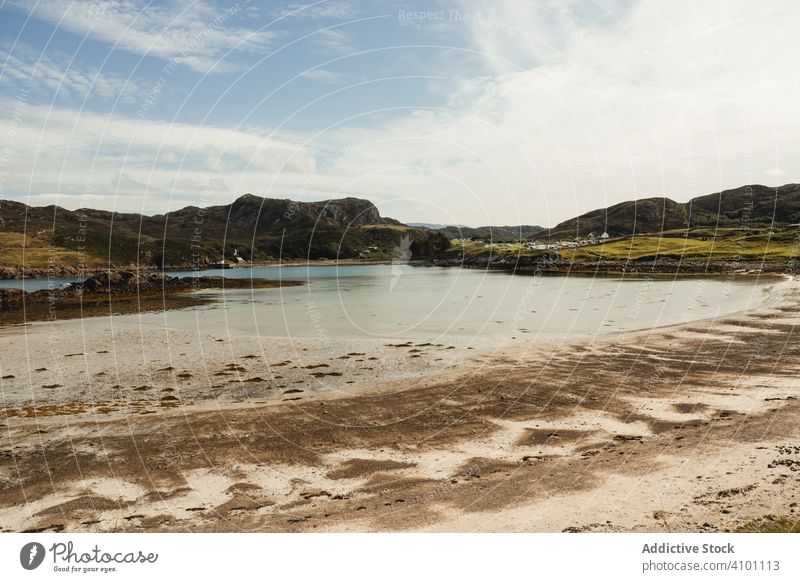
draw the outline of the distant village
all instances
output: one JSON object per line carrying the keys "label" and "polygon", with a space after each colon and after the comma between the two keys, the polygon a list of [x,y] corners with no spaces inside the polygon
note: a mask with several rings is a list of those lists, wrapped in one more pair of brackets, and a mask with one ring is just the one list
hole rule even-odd
{"label": "distant village", "polygon": [[491,242],[480,239],[472,238],[459,238],[451,240],[455,244],[460,244],[469,243],[483,245],[484,248],[516,248],[520,246],[524,249],[531,250],[553,250],[565,248],[575,248],[603,243],[610,238],[608,232],[604,232],[598,236],[591,232],[586,238],[574,240],[560,240],[549,243],[545,243],[533,241],[501,242]]}

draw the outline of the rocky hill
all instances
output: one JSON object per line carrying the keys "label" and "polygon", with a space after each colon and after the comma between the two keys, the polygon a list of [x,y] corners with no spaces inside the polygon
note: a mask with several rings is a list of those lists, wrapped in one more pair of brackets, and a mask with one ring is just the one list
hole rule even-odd
{"label": "rocky hill", "polygon": [[529,238],[540,233],[545,230],[542,226],[528,225],[519,225],[517,226],[487,226],[474,228],[468,227],[449,226],[438,229],[438,231],[446,235],[451,239],[479,239],[488,241],[503,242],[507,241],[511,242]]}
{"label": "rocky hill", "polygon": [[687,203],[679,203],[667,198],[650,198],[625,202],[605,208],[592,211],[564,222],[535,236],[534,238],[567,238],[584,237],[593,232],[598,235],[605,231],[612,236],[653,233],[670,230],[706,227],[715,228],[728,228],[746,225],[752,227],[786,227],[800,222],[800,184],[788,184],[777,188],[760,185],[746,186],[694,198]]}
{"label": "rocky hill", "polygon": [[202,208],[190,206],[167,214],[150,216],[91,209],[67,210],[58,206],[35,207],[12,201],[0,201],[0,270],[9,271],[53,265],[64,274],[82,267],[135,265],[148,268],[167,266],[202,266],[232,257],[235,251],[246,260],[274,260],[356,258],[369,251],[374,258],[391,257],[392,249],[400,245],[403,237],[409,236],[414,256],[438,253],[450,244],[446,236],[424,229],[414,229],[389,218],[381,217],[377,208],[368,200],[349,198],[316,202],[299,202],[286,199],[264,198],[247,194],[229,204]]}

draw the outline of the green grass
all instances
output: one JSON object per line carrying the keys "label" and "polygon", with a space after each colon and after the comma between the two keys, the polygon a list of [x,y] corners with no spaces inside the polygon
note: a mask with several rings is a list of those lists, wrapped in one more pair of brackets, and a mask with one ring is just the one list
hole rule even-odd
{"label": "green grass", "polygon": [[542,254],[542,251],[533,251],[528,249],[524,249],[521,244],[513,244],[509,247],[493,248],[486,248],[483,243],[467,242],[463,243],[453,243],[450,251],[463,252],[465,257],[473,257],[487,254],[491,251],[494,256],[511,258],[521,256],[537,256]]}
{"label": "green grass", "polygon": [[730,229],[725,232],[717,232],[717,236],[708,236],[714,232],[708,228],[690,232],[690,237],[677,236],[666,233],[662,235],[628,237],[603,244],[558,251],[565,260],[581,263],[600,260],[648,260],[721,261],[785,261],[794,260],[800,257],[800,239],[795,232],[781,232],[769,235],[767,231],[744,233]]}
{"label": "green grass", "polygon": [[[746,231],[731,228],[721,229],[701,228],[692,230],[687,238],[684,231],[669,231],[659,235],[642,235],[612,240],[606,243],[555,251],[539,251],[526,249],[519,244],[501,248],[487,248],[481,243],[470,242],[452,245],[451,251],[464,253],[465,258],[484,256],[490,254],[500,259],[533,258],[555,252],[564,260],[579,264],[601,260],[618,261],[651,261],[656,260],[698,263],[727,261],[742,262],[787,262],[800,260],[800,231],[793,229],[771,233],[765,229]],[[77,266],[81,262],[89,266],[105,264],[108,251],[106,246],[99,250],[88,248],[83,255],[73,249],[50,245],[50,239],[45,235],[26,237],[18,233],[0,231],[0,266],[15,266],[45,267],[49,264]],[[370,254],[372,259],[389,258],[400,234],[414,229],[393,225],[369,225],[351,230],[346,242],[342,240],[341,232],[317,232],[314,241],[317,246],[326,244],[331,247],[327,254],[334,256],[342,252],[338,245],[345,243],[354,249],[350,255],[356,256],[355,250],[371,245],[378,246],[382,251]],[[170,240],[166,247],[177,256],[168,258],[167,263],[179,264],[185,257],[184,240],[175,241]],[[304,239],[294,244],[303,250],[302,257],[308,253],[308,241]],[[134,247],[127,254],[135,253],[135,247],[130,240],[115,241],[118,245]],[[284,251],[293,247],[293,239],[291,235],[284,242]],[[208,253],[215,256],[223,252],[219,249],[208,249]],[[266,248],[254,259],[263,259]],[[158,250],[162,244],[153,243]]]}
{"label": "green grass", "polygon": [[13,267],[24,266],[34,268],[44,268],[51,264],[59,266],[77,266],[82,264],[89,266],[102,265],[103,261],[91,255],[87,252],[82,254],[77,251],[57,246],[50,246],[49,238],[37,236],[26,236],[20,233],[8,232],[0,232],[0,266],[8,266]]}
{"label": "green grass", "polygon": [[395,231],[402,232],[406,232],[415,230],[414,228],[405,225],[383,224],[368,224],[366,225],[362,225],[358,227],[366,231],[377,230]]}
{"label": "green grass", "polygon": [[686,230],[668,231],[660,235],[642,235],[613,239],[604,244],[598,244],[569,249],[541,251],[527,249],[518,244],[505,248],[487,248],[481,243],[470,242],[454,244],[451,251],[463,252],[465,258],[484,256],[490,253],[496,257],[510,259],[527,257],[531,258],[555,252],[564,260],[579,264],[601,260],[618,261],[634,260],[639,261],[663,260],[699,263],[728,261],[739,262],[787,262],[800,260],[800,231],[794,229],[774,232],[765,229],[745,231],[733,228],[719,229],[704,228],[692,230],[686,238]]}

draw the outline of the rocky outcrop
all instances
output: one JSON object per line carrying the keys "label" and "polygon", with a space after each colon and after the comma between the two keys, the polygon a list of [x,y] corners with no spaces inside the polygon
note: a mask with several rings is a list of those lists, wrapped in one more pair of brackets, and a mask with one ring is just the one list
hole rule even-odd
{"label": "rocky outcrop", "polygon": [[378,224],[397,221],[385,220],[371,201],[353,198],[342,199],[310,204],[311,212],[317,214],[322,220],[331,221],[338,224],[354,226]]}
{"label": "rocky outcrop", "polygon": [[536,238],[565,238],[584,237],[593,232],[598,236],[605,231],[614,236],[661,232],[666,230],[704,227],[717,228],[740,227],[746,225],[753,227],[787,227],[800,222],[800,184],[787,184],[777,187],[750,185],[693,198],[685,203],[679,203],[667,198],[647,198],[624,202],[589,212],[561,223],[549,230],[540,233]]}
{"label": "rocky outcrop", "polygon": [[800,262],[760,262],[708,261],[696,262],[669,260],[641,260],[604,260],[575,263],[569,261],[546,258],[525,256],[509,258],[488,253],[465,257],[452,252],[440,256],[430,261],[433,265],[441,266],[510,271],[524,273],[561,274],[575,274],[586,273],[593,274],[616,273],[708,275],[743,273],[796,274],[800,273]]}
{"label": "rocky outcrop", "polygon": [[7,307],[5,306],[16,304],[21,302],[25,292],[20,289],[0,289],[0,307]]}
{"label": "rocky outcrop", "polygon": [[100,269],[94,270],[88,270],[85,268],[67,265],[60,265],[51,267],[0,266],[0,280],[15,279],[35,279],[58,278],[72,278],[86,276],[100,271]]}
{"label": "rocky outcrop", "polygon": [[162,273],[153,273],[141,274],[131,271],[105,271],[92,276],[81,283],[73,283],[67,289],[80,293],[96,293],[127,294],[144,291],[160,290],[183,285],[183,279],[172,277]]}
{"label": "rocky outcrop", "polygon": [[[397,245],[406,231],[394,227],[403,225],[393,219],[382,217],[373,203],[366,199],[346,198],[315,202],[304,202],[245,194],[229,204],[205,207],[189,206],[166,214],[149,216],[90,209],[70,210],[58,207],[35,207],[0,200],[0,233],[8,232],[34,239],[40,250],[45,246],[51,249],[53,257],[70,257],[63,262],[84,260],[88,264],[117,268],[128,265],[162,269],[167,265],[179,265],[193,269],[225,259],[232,260],[234,255],[248,261],[260,261],[332,258],[356,258],[369,246],[388,250]],[[40,254],[26,260],[40,272],[36,272],[27,266],[0,264],[0,277],[9,278],[56,276],[60,277],[81,276],[70,272],[70,267],[57,264],[48,271],[46,262],[49,257]]]}
{"label": "rocky outcrop", "polygon": [[25,292],[19,289],[0,289],[0,306],[7,308],[29,303],[35,303],[92,300],[104,300],[112,297],[121,298],[158,294],[171,294],[205,289],[228,288],[266,288],[299,285],[299,282],[256,279],[232,279],[221,277],[175,277],[159,272],[142,274],[131,271],[119,271],[113,270],[95,274],[82,282],[70,284],[62,288],[48,289],[31,292]]}

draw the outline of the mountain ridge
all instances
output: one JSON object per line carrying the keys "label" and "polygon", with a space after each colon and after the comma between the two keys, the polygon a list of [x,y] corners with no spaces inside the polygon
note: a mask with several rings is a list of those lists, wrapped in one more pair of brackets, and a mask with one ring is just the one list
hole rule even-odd
{"label": "mountain ridge", "polygon": [[434,256],[448,249],[452,238],[475,238],[495,241],[572,239],[608,233],[612,238],[704,228],[783,228],[800,223],[800,183],[773,187],[753,184],[700,196],[683,203],[661,196],[628,201],[593,210],[563,222],[550,229],[532,226],[462,228],[450,226],[439,229],[417,228],[383,216],[371,201],[353,197],[315,202],[306,202],[244,194],[227,204],[204,207],[189,206],[162,214],[148,215],[84,208],[73,211],[54,205],[38,207],[0,199],[0,276],[19,276],[20,268],[72,265],[75,269],[130,265],[148,268],[168,266],[202,268],[222,260],[264,261],[369,258],[388,261],[408,236],[414,258]]}
{"label": "mountain ridge", "polygon": [[780,186],[772,187],[756,184],[747,185],[695,197],[684,203],[677,202],[667,197],[653,197],[623,202],[590,211],[560,223],[534,236],[533,238],[583,238],[592,233],[599,235],[605,232],[612,236],[623,236],[704,227],[728,228],[745,225],[760,227],[775,225],[784,227],[800,222],[800,184],[791,183]]}
{"label": "mountain ridge", "polygon": [[55,254],[56,263],[90,267],[106,265],[135,265],[143,267],[188,266],[203,268],[224,259],[233,260],[235,255],[249,261],[355,258],[371,253],[379,258],[391,257],[392,249],[400,245],[404,236],[408,236],[414,256],[424,256],[440,252],[450,244],[445,237],[430,231],[409,227],[392,218],[382,217],[373,202],[355,197],[314,202],[305,202],[244,194],[228,204],[203,207],[189,206],[162,214],[148,215],[85,208],[73,211],[54,205],[37,207],[14,201],[0,201],[0,267],[22,266],[51,261]]}

